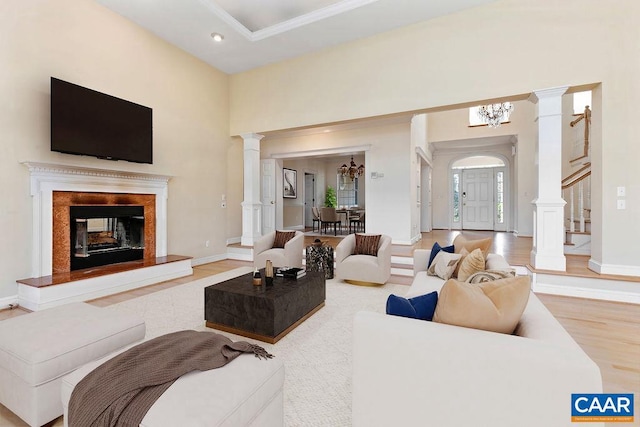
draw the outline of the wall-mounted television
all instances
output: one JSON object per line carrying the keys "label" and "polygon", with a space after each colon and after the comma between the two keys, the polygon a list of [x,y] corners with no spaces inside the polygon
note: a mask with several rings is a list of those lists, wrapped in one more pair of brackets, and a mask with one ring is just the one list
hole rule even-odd
{"label": "wall-mounted television", "polygon": [[64,153],[93,156],[100,158],[151,164],[153,159],[152,152],[153,135],[152,128],[152,109],[132,102],[109,95],[52,77],[51,78],[51,150]]}

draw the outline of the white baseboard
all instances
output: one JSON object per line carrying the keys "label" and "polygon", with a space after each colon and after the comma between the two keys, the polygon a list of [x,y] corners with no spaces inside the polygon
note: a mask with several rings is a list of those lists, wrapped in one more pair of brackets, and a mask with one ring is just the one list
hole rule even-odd
{"label": "white baseboard", "polygon": [[640,266],[625,265],[605,264],[600,263],[590,258],[589,263],[589,268],[594,271],[600,274],[608,274],[640,277]]}
{"label": "white baseboard", "polygon": [[0,309],[5,309],[10,307],[11,305],[16,306],[18,303],[18,295],[12,295],[12,296],[0,298]]}
{"label": "white baseboard", "polygon": [[213,255],[211,256],[194,259],[191,260],[191,264],[192,266],[196,266],[228,259],[228,255],[226,254],[221,254],[219,255]]}
{"label": "white baseboard", "polygon": [[252,253],[236,253],[230,252],[228,253],[227,254],[227,259],[237,260],[244,261],[253,261],[253,258]]}
{"label": "white baseboard", "polygon": [[226,240],[226,245],[229,245],[241,243],[241,237],[239,236],[237,237],[233,237]]}

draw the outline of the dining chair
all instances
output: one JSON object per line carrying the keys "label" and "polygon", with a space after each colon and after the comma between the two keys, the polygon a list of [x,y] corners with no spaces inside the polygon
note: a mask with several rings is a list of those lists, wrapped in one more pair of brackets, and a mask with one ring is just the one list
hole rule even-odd
{"label": "dining chair", "polygon": [[363,231],[365,231],[365,212],[361,212],[357,217],[350,217],[349,222],[349,233],[352,233],[352,228],[354,232]]}
{"label": "dining chair", "polygon": [[320,219],[320,213],[317,207],[316,206],[312,206],[311,211],[312,209],[312,217],[313,215],[312,222],[312,229],[315,233],[315,228],[316,222],[318,225],[318,231],[320,231],[321,220]]}
{"label": "dining chair", "polygon": [[335,208],[327,207],[322,207],[320,210],[320,220],[322,229],[326,234],[328,226],[333,226],[334,235],[337,235],[337,229],[341,222],[338,218]]}

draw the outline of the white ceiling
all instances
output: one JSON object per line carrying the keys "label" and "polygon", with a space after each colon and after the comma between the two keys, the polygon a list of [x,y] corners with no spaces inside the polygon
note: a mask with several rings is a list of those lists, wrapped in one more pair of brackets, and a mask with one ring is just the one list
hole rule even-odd
{"label": "white ceiling", "polygon": [[[354,40],[491,2],[497,0],[94,0],[224,72],[232,74]],[[225,39],[220,43],[214,42],[210,35],[214,32],[222,34]]]}

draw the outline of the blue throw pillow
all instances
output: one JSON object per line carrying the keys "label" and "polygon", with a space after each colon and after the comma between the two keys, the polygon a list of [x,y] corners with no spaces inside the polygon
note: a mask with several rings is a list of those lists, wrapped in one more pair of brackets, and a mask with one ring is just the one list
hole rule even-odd
{"label": "blue throw pillow", "polygon": [[431,321],[435,312],[436,307],[438,299],[438,293],[434,291],[428,294],[414,297],[409,299],[410,304],[414,307],[416,314],[416,318],[424,320]]}
{"label": "blue throw pillow", "polygon": [[408,299],[399,296],[393,295],[389,295],[386,305],[386,313],[392,315],[412,318],[416,318],[417,314],[415,309]]}
{"label": "blue throw pillow", "polygon": [[429,268],[438,252],[443,251],[449,253],[454,253],[454,247],[453,245],[445,247],[441,247],[438,242],[435,242],[431,250],[430,257],[428,262],[427,269]]}
{"label": "blue throw pillow", "polygon": [[435,312],[438,296],[437,292],[435,291],[428,294],[408,299],[394,295],[389,295],[387,302],[386,309],[387,314],[424,320],[431,321]]}

